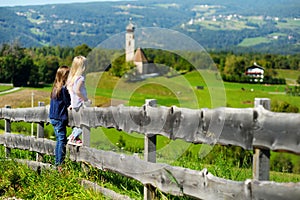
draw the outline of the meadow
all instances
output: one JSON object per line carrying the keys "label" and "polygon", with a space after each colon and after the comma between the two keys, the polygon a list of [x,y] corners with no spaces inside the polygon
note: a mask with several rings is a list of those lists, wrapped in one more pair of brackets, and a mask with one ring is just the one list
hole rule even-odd
{"label": "meadow", "polygon": [[[254,98],[270,98],[271,102],[287,102],[299,108],[300,110],[300,97],[287,95],[285,93],[287,87],[292,87],[294,86],[282,85],[252,84],[223,82],[218,80],[212,75],[207,75],[203,72],[194,71],[189,73],[172,78],[160,77],[150,78],[141,82],[135,83],[128,82],[124,79],[116,78],[117,77],[111,78],[107,73],[101,74],[92,74],[89,80],[90,88],[89,93],[94,99],[94,104],[100,106],[107,105],[108,101],[114,102],[117,99],[122,100],[122,103],[126,105],[140,106],[144,104],[146,99],[156,99],[158,104],[158,105],[169,106],[175,105],[180,107],[193,108],[214,108],[222,106],[241,108],[253,107]],[[285,77],[290,81],[295,82],[297,77],[300,76],[300,72],[291,70],[279,70],[279,77]],[[209,81],[203,79],[203,75],[210,80]],[[197,89],[197,86],[203,86],[203,89]],[[208,81],[211,85],[206,85]],[[96,87],[94,83],[98,83]]]}
{"label": "meadow", "polygon": [[0,85],[0,92],[5,91],[6,91],[13,88],[12,86],[4,85]]}
{"label": "meadow", "polygon": [[[253,108],[254,98],[270,98],[272,103],[277,102],[287,102],[300,109],[300,96],[290,96],[285,94],[286,85],[244,84],[223,82],[219,81],[215,75],[208,72],[194,72],[170,78],[162,77],[154,77],[138,82],[129,82],[125,79],[112,77],[107,73],[95,73],[87,75],[87,87],[89,95],[93,101],[93,105],[100,106],[106,106],[123,104],[127,106],[141,106],[145,103],[145,99],[156,99],[158,106],[175,106],[195,109],[204,108],[214,108],[220,106],[239,108]],[[214,146],[195,144],[188,144],[180,140],[173,141],[161,136],[157,136],[157,162],[161,162],[193,169],[200,170],[205,167],[215,176],[233,180],[241,181],[252,178],[251,161],[246,160],[252,156],[252,151],[245,151],[238,147],[227,148],[219,145]],[[48,189],[58,196],[48,196],[58,198],[69,198],[74,197],[89,198],[95,194],[91,191],[85,192],[80,189],[70,190],[61,186],[65,183],[58,180],[65,179],[75,188],[79,187],[73,182],[79,178],[86,178],[97,182],[120,193],[126,194],[137,199],[142,199],[142,185],[136,182],[109,172],[101,172],[93,169],[87,174],[68,160],[65,173],[61,175],[54,172],[49,173],[53,175],[44,174],[45,178],[54,181],[52,176],[59,177],[54,183],[63,190],[71,192],[65,195],[51,191],[55,188]],[[91,147],[99,149],[137,155],[143,159],[144,136],[137,133],[127,133],[113,129],[99,128],[91,130]],[[49,94],[51,86],[43,88],[22,88],[19,103],[23,97],[29,98],[33,90],[36,94],[36,101],[43,100],[47,106],[49,102]],[[269,180],[279,182],[300,182],[300,174],[271,171]],[[295,166],[300,164],[299,156],[286,153],[271,152],[271,163],[276,162],[277,155],[283,155]],[[13,123],[12,131],[17,133],[30,134],[31,124],[27,123]],[[299,72],[280,71],[280,76],[284,76],[291,81],[295,81]],[[28,171],[24,165],[20,174],[9,170],[7,173],[11,173],[21,180],[25,180],[24,175]],[[51,125],[47,125],[44,130],[47,138],[55,139]],[[11,102],[11,97],[19,92],[12,94],[0,95],[1,100]],[[24,101],[21,107],[31,107],[31,102]],[[10,188],[10,193],[2,193],[6,196],[12,193],[19,188]],[[27,179],[29,189],[35,190],[33,184]],[[8,183],[15,180],[7,180],[2,188],[8,187]],[[48,194],[39,194],[37,199],[41,199]],[[2,119],[0,123],[1,130],[3,130],[4,123]],[[29,173],[31,178],[35,180],[36,176]],[[48,186],[36,185],[37,189]],[[13,171],[18,167],[10,165]],[[17,158],[24,153],[16,153]],[[179,199],[176,197],[168,197],[168,199]],[[54,162],[51,157],[48,162]],[[72,130],[68,128],[68,135]],[[50,183],[41,181],[46,185]],[[242,158],[239,162],[236,158]],[[19,105],[12,105],[13,108]]]}

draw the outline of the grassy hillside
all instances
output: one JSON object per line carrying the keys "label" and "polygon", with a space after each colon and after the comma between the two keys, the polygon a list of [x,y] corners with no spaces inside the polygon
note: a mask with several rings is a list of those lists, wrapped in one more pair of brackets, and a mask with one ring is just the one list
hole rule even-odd
{"label": "grassy hillside", "polygon": [[277,74],[277,77],[280,78],[285,78],[287,83],[288,84],[292,84],[292,85],[296,84],[296,81],[300,75],[300,70],[290,70],[278,69],[276,70]]}
{"label": "grassy hillside", "polygon": [[[285,101],[300,108],[300,97],[284,95],[285,85],[242,84],[234,83],[220,83],[214,74],[206,72],[193,72],[171,78],[157,77],[138,82],[128,82],[124,79],[109,76],[107,72],[88,74],[87,79],[88,94],[93,98],[94,105],[105,106],[121,104],[133,106],[142,106],[146,99],[157,99],[158,106],[178,106],[192,108],[214,108],[220,103],[213,98],[225,98],[224,106],[239,108],[253,107],[253,100],[258,97],[269,98],[273,101]],[[99,170],[92,171],[88,174],[75,164],[69,161],[63,174],[58,174],[54,171],[37,176],[26,168],[22,168],[15,165],[7,165],[10,170],[0,169],[3,174],[5,185],[9,190],[4,195],[15,195],[21,198],[43,198],[50,194],[43,191],[52,191],[50,198],[89,198],[101,199],[101,196],[91,191],[83,190],[76,181],[80,178],[84,178],[96,181],[101,185],[136,199],[142,199],[142,186],[134,181]],[[212,146],[186,143],[180,140],[172,141],[162,136],[157,136],[157,162],[167,163],[176,166],[180,166],[198,170],[205,168],[214,175],[223,178],[240,181],[252,178],[252,164],[235,165],[233,159],[226,156],[229,150],[222,149],[219,145]],[[135,153],[138,157],[143,158],[144,136],[137,133],[127,133],[113,129],[99,128],[91,128],[91,147],[106,150],[131,154]],[[8,102],[13,103],[12,107],[20,107],[18,103],[25,107],[30,107],[32,90],[35,94],[36,101],[43,100],[47,105],[51,86],[41,89],[24,88],[20,91],[13,94],[18,96],[18,102],[12,101],[12,94],[0,96],[1,102]],[[300,182],[300,174],[275,172],[271,171],[269,180],[279,182]],[[21,181],[26,182],[21,188],[26,188],[21,192],[12,187],[9,178],[11,174],[18,176]],[[284,154],[295,166],[299,166],[300,156],[289,154]],[[297,72],[281,71],[277,74],[294,80]],[[45,135],[54,140],[51,125],[46,127]],[[271,152],[271,163],[279,153]],[[201,153],[206,151],[210,151],[203,159]],[[206,158],[211,159],[213,163],[203,162]],[[246,151],[247,155],[251,157],[252,151]],[[4,155],[3,146],[0,150],[0,154]],[[20,126],[24,132],[25,124]],[[3,128],[4,123],[2,119],[0,124]],[[30,180],[24,174],[29,174]],[[197,85],[204,88],[197,89]],[[30,124],[26,124],[29,130]],[[182,198],[167,198],[171,199],[180,199]],[[61,194],[62,190],[67,192]],[[205,77],[209,79],[204,81]],[[70,128],[67,133],[70,134]],[[65,186],[68,181],[68,187]],[[184,197],[182,199],[189,199]]]}
{"label": "grassy hillside", "polygon": [[0,7],[2,22],[0,26],[0,43],[9,43],[17,39],[26,47],[43,46],[77,46],[85,43],[94,48],[103,41],[114,35],[125,31],[129,18],[132,18],[137,27],[152,27],[165,28],[179,31],[191,37],[204,47],[208,49],[218,49],[239,51],[271,52],[284,54],[288,53],[293,54],[299,52],[299,29],[300,25],[299,16],[299,3],[295,0],[284,1],[280,0],[274,2],[269,0],[253,2],[249,0],[245,0],[241,3],[235,0],[229,1],[213,0],[215,1],[204,0],[200,2],[193,0],[188,1],[170,0],[159,1],[153,0],[145,1],[119,1],[61,4],[53,5],[31,6]]}
{"label": "grassy hillside", "polygon": [[2,85],[0,85],[0,92],[5,91],[13,88],[11,87],[13,86]]}
{"label": "grassy hillside", "polygon": [[[300,97],[296,96],[290,96],[285,94],[286,85],[247,84],[237,83],[230,83],[226,82],[222,83],[215,81],[217,85],[213,85],[214,81],[211,81],[210,86],[208,87],[201,74],[195,71],[181,76],[171,78],[159,77],[152,78],[136,83],[127,82],[123,79],[115,78],[111,78],[107,73],[99,74],[94,74],[92,79],[88,83],[90,93],[95,99],[95,105],[107,105],[115,99],[119,99],[127,105],[142,106],[146,99],[156,99],[159,105],[168,106],[176,105],[177,106],[191,108],[211,108],[220,106],[224,106],[240,108],[254,107],[253,102],[255,98],[270,98],[272,102],[281,102],[286,101],[292,105],[297,106],[300,110]],[[283,76],[294,82],[297,77],[298,72],[280,70],[278,76],[283,77]],[[225,99],[227,101],[222,105],[212,106],[211,102],[219,100],[215,98]],[[196,86],[203,86],[203,89],[197,89]],[[220,93],[220,97],[215,93]],[[226,92],[222,93],[223,88]],[[93,86],[97,83],[97,87]]]}

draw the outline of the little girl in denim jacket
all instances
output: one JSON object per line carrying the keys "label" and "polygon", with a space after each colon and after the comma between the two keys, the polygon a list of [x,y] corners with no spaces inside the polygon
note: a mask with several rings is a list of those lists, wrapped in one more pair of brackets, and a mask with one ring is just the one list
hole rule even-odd
{"label": "little girl in denim jacket", "polygon": [[60,172],[61,170],[61,166],[65,158],[66,152],[67,137],[66,136],[66,127],[68,123],[68,108],[70,105],[71,101],[69,93],[66,87],[66,84],[69,72],[69,67],[65,66],[58,67],[56,74],[55,81],[54,81],[50,97],[50,106],[49,113],[50,123],[53,125],[56,138],[55,157],[55,164]]}

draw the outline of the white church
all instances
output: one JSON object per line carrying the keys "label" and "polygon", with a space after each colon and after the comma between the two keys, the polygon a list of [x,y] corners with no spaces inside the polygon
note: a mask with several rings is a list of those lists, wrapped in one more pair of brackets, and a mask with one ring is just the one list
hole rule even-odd
{"label": "white church", "polygon": [[135,65],[137,69],[137,74],[142,75],[153,74],[158,72],[157,68],[154,63],[149,63],[142,49],[143,48],[137,48],[135,51],[135,39],[134,34],[135,28],[131,20],[130,21],[126,28],[126,35],[125,39],[126,41],[125,48],[125,52],[126,62],[133,62]]}

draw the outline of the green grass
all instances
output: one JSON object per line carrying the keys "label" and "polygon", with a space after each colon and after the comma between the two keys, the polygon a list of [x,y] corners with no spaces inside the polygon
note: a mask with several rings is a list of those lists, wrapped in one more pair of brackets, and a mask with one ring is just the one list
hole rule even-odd
{"label": "green grass", "polygon": [[[232,83],[221,83],[216,80],[215,74],[206,72],[192,72],[172,78],[159,77],[148,79],[144,81],[136,83],[129,83],[122,79],[109,76],[108,73],[88,75],[87,82],[88,94],[96,99],[92,102],[100,105],[112,99],[120,99],[124,101],[125,105],[136,106],[140,106],[144,104],[146,99],[157,99],[158,106],[170,106],[174,105],[189,108],[212,108],[220,106],[225,106],[237,108],[242,108],[253,107],[254,98],[270,98],[272,102],[281,101],[285,101],[300,108],[300,97],[284,95],[285,85],[246,84]],[[208,145],[194,144],[186,143],[180,140],[172,141],[162,136],[157,136],[157,162],[167,163],[171,165],[186,167],[197,170],[202,170],[205,166],[211,174],[216,176],[232,180],[243,181],[252,177],[252,165],[247,162],[237,163],[233,158],[227,157],[227,154],[218,152],[218,145],[212,148]],[[99,128],[95,129],[91,128],[91,147],[104,150],[119,152],[130,154],[136,153],[143,160],[144,139],[143,135],[136,133],[127,133],[113,129]],[[64,178],[71,187],[77,188],[77,185],[73,186],[73,180],[78,180],[78,177],[87,177],[85,173],[81,172],[77,175],[76,170],[71,162],[67,168],[70,172],[70,177],[64,177],[67,175],[57,175],[54,171],[55,176],[63,180],[55,180],[49,175],[42,177],[49,180],[49,181],[39,179],[25,170],[27,174],[37,181],[43,182],[37,187],[27,184],[31,191],[44,187],[50,191],[54,190],[49,185],[53,182],[53,186],[67,192],[71,196],[60,196],[64,194],[52,193],[56,196],[47,196],[48,194],[43,194],[39,191],[37,199],[48,198],[61,198],[66,199],[75,198],[89,198],[92,191],[84,192],[79,192],[84,196],[76,196],[80,194],[68,190],[61,185]],[[142,187],[139,183],[114,174],[107,174],[100,170],[92,169],[89,178],[99,183],[106,180],[103,184],[121,193],[125,193],[133,197],[141,197]],[[270,180],[278,182],[300,182],[300,175],[298,174],[276,172],[270,171]],[[13,130],[20,133],[30,130],[30,123],[24,123],[20,125],[13,124]],[[293,79],[297,78],[296,73],[291,71],[279,71],[278,75],[286,78]],[[288,154],[292,163],[295,165],[299,164],[300,157],[296,155]],[[53,129],[50,125],[46,127],[46,136],[54,139]],[[16,189],[9,187],[8,192],[4,195],[16,195]],[[51,92],[51,86],[39,89]],[[278,153],[271,152],[271,161]],[[17,151],[13,155],[20,157],[23,155]],[[196,86],[204,86],[203,90],[196,89]],[[217,100],[225,97],[225,102]],[[53,158],[48,158],[48,162],[53,162]],[[119,180],[121,184],[117,183],[114,179]],[[0,124],[3,129],[3,119]],[[223,152],[230,151],[230,147]],[[25,194],[19,197],[26,198]],[[67,134],[70,134],[70,127]],[[246,152],[247,155],[253,152]],[[14,170],[22,171],[19,168]],[[8,187],[8,185],[2,187]]]}
{"label": "green grass", "polygon": [[[289,19],[285,19],[287,20],[286,24],[285,22],[277,22],[277,27],[281,29],[298,29],[298,31],[300,26],[300,22],[299,20]],[[298,32],[299,34],[299,31]]]}
{"label": "green grass", "polygon": [[[0,194],[1,198],[18,197],[16,198],[27,199],[72,199],[76,198],[83,199],[104,199],[102,195],[93,191],[89,190],[85,190],[78,182],[81,178],[85,178],[86,175],[79,170],[78,169],[79,164],[75,165],[70,163],[66,165],[63,173],[58,173],[55,169],[43,170],[40,174],[37,172],[32,170],[26,166],[22,164],[15,162],[14,159],[10,160],[4,159],[4,149],[1,145],[0,152],[1,163],[0,168]],[[16,156],[22,153],[22,157],[28,157],[25,151],[19,151],[19,153],[12,154],[12,156]]]}
{"label": "green grass", "polygon": [[257,37],[253,38],[248,38],[244,39],[241,43],[237,44],[239,45],[237,46],[246,47],[257,45],[263,43],[269,43],[270,41],[270,39],[263,37]]}
{"label": "green grass", "polygon": [[12,89],[13,87],[14,86],[0,85],[0,92],[1,92]]}
{"label": "green grass", "polygon": [[227,105],[228,107],[241,108],[253,107],[254,105],[254,99],[257,98],[270,98],[271,102],[272,103],[285,101],[299,108],[300,110],[300,97],[298,96],[291,96],[284,94],[286,86],[284,85],[275,85],[253,84],[249,84],[229,83],[225,83],[226,91],[227,96],[226,94]]}
{"label": "green grass", "polygon": [[[254,107],[254,98],[270,98],[272,103],[285,101],[300,109],[300,97],[296,96],[291,96],[284,94],[286,85],[247,84],[222,82],[215,79],[214,74],[211,74],[204,72],[199,73],[195,71],[181,76],[170,78],[158,77],[135,83],[128,83],[121,79],[114,78],[110,80],[108,75],[105,73],[101,76],[100,80],[93,96],[99,98],[95,101],[97,106],[97,102],[104,98],[108,101],[111,99],[124,99],[125,105],[140,106],[144,104],[146,99],[156,99],[158,105],[169,106],[175,105],[180,107],[191,108],[214,108],[222,106],[225,106],[237,108],[243,108]],[[298,75],[289,76],[288,72],[279,71],[279,75],[294,78]],[[195,86],[204,86],[204,90],[197,90]]]}
{"label": "green grass", "polygon": [[[22,150],[12,149],[9,160],[5,158],[4,147],[0,145],[0,194],[1,198],[10,197],[14,196],[23,199],[102,199],[108,199],[101,195],[101,194],[91,190],[84,189],[80,184],[80,180],[84,179],[92,181],[103,187],[116,191],[121,194],[127,195],[137,199],[142,199],[142,195],[143,185],[138,182],[120,175],[106,171],[102,171],[85,164],[77,163],[70,161],[68,158],[63,166],[63,172],[59,174],[55,167],[48,169],[43,169],[40,173],[32,170],[25,165],[15,162],[16,158],[20,159],[35,160],[35,152],[24,151]],[[54,161],[54,157],[44,155],[44,159],[43,162],[50,163]]]}
{"label": "green grass", "polygon": [[[67,159],[62,173],[58,173],[55,169],[44,170],[40,173],[33,171],[25,165],[15,162],[14,159],[10,160],[4,159],[4,147],[0,146],[0,158],[3,163],[0,167],[0,195],[2,198],[15,197],[23,199],[72,199],[76,198],[85,199],[107,199],[98,193],[90,190],[85,190],[79,183],[80,179],[85,179],[95,182],[99,185],[135,199],[143,199],[143,185],[137,181],[106,171],[99,170],[87,165],[82,165],[79,163],[74,163]],[[195,157],[192,160],[193,154],[188,154],[175,160],[171,165],[185,167],[197,170],[201,170],[206,167],[209,172],[216,176],[227,179],[238,181],[244,181],[252,177],[252,173],[251,166],[244,164],[240,166],[228,161],[224,149],[218,154],[214,154],[214,160],[212,164],[204,164],[203,158]],[[270,180],[278,182],[300,182],[300,174],[295,174],[274,172],[270,172]],[[11,154],[11,158],[35,159],[35,152],[17,150],[13,150]],[[170,199],[191,199],[187,197],[176,197],[169,195],[165,195]],[[199,145],[188,148],[193,152],[192,148],[199,150]],[[166,196],[161,193],[161,197]]]}
{"label": "green grass", "polygon": [[281,78],[285,78],[288,85],[289,84],[293,84],[291,85],[297,84],[297,80],[300,75],[300,70],[290,70],[282,69],[278,69],[276,70],[277,74],[277,77]]}

